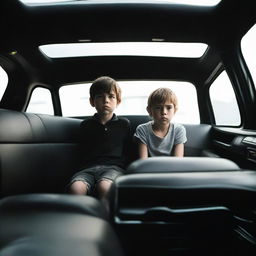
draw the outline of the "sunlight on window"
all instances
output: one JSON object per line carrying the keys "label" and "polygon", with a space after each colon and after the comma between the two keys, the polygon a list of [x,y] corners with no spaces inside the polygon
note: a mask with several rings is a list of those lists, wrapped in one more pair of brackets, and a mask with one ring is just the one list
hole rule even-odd
{"label": "sunlight on window", "polygon": [[255,47],[256,43],[256,23],[245,35],[242,39],[241,42],[241,46],[242,52],[248,67],[250,71],[252,77],[254,81],[254,85],[256,85],[256,51]]}
{"label": "sunlight on window", "polygon": [[165,1],[159,0],[155,0],[155,2],[166,2],[176,4],[183,4],[190,5],[207,6],[214,6],[218,4],[221,0],[163,0]]}
{"label": "sunlight on window", "polygon": [[19,1],[24,3],[27,4],[36,4],[49,3],[53,3],[66,2],[70,2],[70,0],[19,0]]}
{"label": "sunlight on window", "polygon": [[[154,90],[160,87],[167,87],[172,89],[178,97],[179,103],[177,112],[174,119],[176,122],[197,124],[200,123],[199,112],[195,87],[191,83],[174,81],[118,81],[122,91],[122,101],[115,111],[116,114],[121,115],[148,115],[146,110],[148,95]],[[60,88],[60,96],[63,116],[86,116],[95,114],[95,109],[89,104],[89,89],[92,83],[84,84],[68,85]]]}
{"label": "sunlight on window", "polygon": [[70,57],[89,56],[144,56],[152,56],[175,57],[200,58],[205,52],[207,48],[207,45],[202,43],[182,43],[160,42],[112,42],[110,43],[82,43],[60,44],[43,45],[38,48],[49,57],[54,58]]}
{"label": "sunlight on window", "polygon": [[[153,0],[149,1],[143,0],[145,1],[133,0],[115,0],[117,1],[111,0],[100,1],[98,0],[87,0],[87,2],[89,2],[93,3],[93,2],[97,3],[97,1],[101,3],[136,3],[140,2],[159,3],[163,3],[182,4],[189,5],[208,6],[214,6],[218,4],[221,0]],[[26,4],[36,4],[51,3],[70,2],[76,2],[80,0],[19,0],[22,2]]]}
{"label": "sunlight on window", "polygon": [[51,95],[50,91],[48,89],[40,87],[36,87],[33,91],[29,104],[27,108],[26,112],[34,113],[45,114],[53,115],[54,113]]}
{"label": "sunlight on window", "polygon": [[0,100],[1,100],[4,93],[6,89],[8,81],[8,76],[4,69],[0,66]]}
{"label": "sunlight on window", "polygon": [[213,83],[210,88],[210,97],[212,105],[215,118],[215,123],[218,125],[239,126],[241,123],[241,119],[239,110],[237,102],[233,88],[229,78],[225,70],[219,76]]}

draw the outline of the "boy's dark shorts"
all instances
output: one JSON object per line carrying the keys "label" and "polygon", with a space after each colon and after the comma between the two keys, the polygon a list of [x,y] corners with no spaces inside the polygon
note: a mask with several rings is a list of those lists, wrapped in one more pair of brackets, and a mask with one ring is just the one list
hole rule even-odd
{"label": "boy's dark shorts", "polygon": [[117,166],[113,165],[98,165],[100,166],[95,166],[87,168],[75,174],[71,179],[69,186],[76,181],[81,181],[85,183],[88,188],[88,192],[90,195],[93,191],[95,185],[99,182],[103,180],[109,180],[113,182],[116,178],[124,173],[123,169]]}

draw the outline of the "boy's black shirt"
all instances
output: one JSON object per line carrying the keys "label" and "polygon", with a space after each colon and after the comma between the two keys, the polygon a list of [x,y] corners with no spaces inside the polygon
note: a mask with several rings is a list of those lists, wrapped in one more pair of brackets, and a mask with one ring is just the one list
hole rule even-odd
{"label": "boy's black shirt", "polygon": [[81,148],[83,163],[83,168],[86,168],[97,165],[116,165],[122,168],[126,167],[128,159],[127,158],[130,145],[131,137],[131,132],[130,121],[127,119],[122,117],[118,117],[114,114],[111,120],[110,120],[104,125],[99,122],[98,116],[97,114],[81,122],[80,129]]}

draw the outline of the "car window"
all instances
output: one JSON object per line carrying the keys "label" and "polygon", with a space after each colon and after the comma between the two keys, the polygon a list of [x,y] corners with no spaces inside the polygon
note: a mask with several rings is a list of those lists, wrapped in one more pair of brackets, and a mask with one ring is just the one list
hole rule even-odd
{"label": "car window", "polygon": [[4,93],[6,89],[8,82],[8,76],[4,69],[0,66],[0,100],[1,100]]}
{"label": "car window", "polygon": [[54,113],[52,99],[50,91],[48,89],[40,87],[37,87],[33,90],[30,101],[27,108],[26,112],[37,113],[44,114],[48,114],[53,115]]}
{"label": "car window", "polygon": [[231,83],[226,72],[224,70],[219,77],[213,83],[210,88],[210,98],[213,109],[215,120],[216,125],[239,126],[241,123],[240,113],[234,91]]}
{"label": "car window", "polygon": [[248,67],[255,85],[256,85],[256,51],[255,47],[256,43],[256,23],[244,36],[241,41],[241,48],[243,55]]}
{"label": "car window", "polygon": [[[167,2],[177,4],[195,5],[204,6],[214,6],[218,4],[221,0],[165,0],[164,2]],[[22,2],[29,5],[32,4],[36,4],[53,3],[62,3],[76,1],[80,1],[78,0],[19,0]],[[162,0],[151,0],[150,2],[162,2],[164,1]],[[128,0],[125,1],[123,0],[119,2],[122,3],[126,3],[130,1]],[[113,1],[109,1],[110,4]],[[136,1],[139,2],[143,2],[141,1]],[[95,2],[98,0],[94,0]],[[104,2],[109,2],[107,1],[106,1]]]}
{"label": "car window", "polygon": [[[115,112],[120,115],[148,115],[146,109],[147,103],[147,99],[150,93],[157,88],[162,87],[167,87],[172,89],[176,94],[179,101],[178,110],[174,118],[175,121],[183,123],[189,123],[196,124],[200,123],[199,112],[198,107],[196,90],[193,84],[187,82],[169,81],[118,81],[122,91],[122,101]],[[95,114],[95,109],[89,105],[89,88],[92,83],[86,83],[84,84],[79,84],[62,86],[60,89],[60,97],[63,116],[85,116]]]}
{"label": "car window", "polygon": [[164,39],[160,38],[151,38],[152,42],[122,42],[92,43],[89,39],[85,40],[82,40],[78,43],[52,44],[38,46],[40,50],[47,56],[51,58],[63,58],[85,56],[147,56],[178,57],[195,58],[199,58],[203,56],[207,49],[208,45],[203,43],[184,43],[164,42]]}

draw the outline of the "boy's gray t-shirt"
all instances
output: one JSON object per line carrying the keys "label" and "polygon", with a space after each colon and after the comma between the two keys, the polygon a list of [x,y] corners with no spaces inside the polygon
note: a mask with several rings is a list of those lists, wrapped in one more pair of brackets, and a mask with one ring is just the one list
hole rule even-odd
{"label": "boy's gray t-shirt", "polygon": [[171,123],[168,132],[164,138],[158,137],[158,136],[154,134],[152,127],[153,121],[149,121],[149,122],[142,124],[139,125],[136,129],[136,131],[134,135],[134,138],[138,139],[143,143],[147,145],[148,149],[149,156],[170,156],[174,145],[185,143],[187,140],[185,127],[181,124],[175,123]]}

